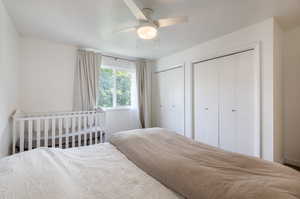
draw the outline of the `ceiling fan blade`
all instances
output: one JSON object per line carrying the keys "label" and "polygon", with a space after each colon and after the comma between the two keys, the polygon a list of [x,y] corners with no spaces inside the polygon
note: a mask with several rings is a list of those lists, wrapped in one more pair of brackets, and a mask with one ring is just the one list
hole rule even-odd
{"label": "ceiling fan blade", "polygon": [[135,0],[124,0],[125,3],[131,11],[135,17],[139,20],[143,20],[147,21],[148,20],[144,13],[142,11],[137,5],[134,1]]}
{"label": "ceiling fan blade", "polygon": [[124,33],[134,31],[136,31],[136,27],[126,27],[128,28],[118,29],[120,30],[115,30],[114,33]]}
{"label": "ceiling fan blade", "polygon": [[125,32],[129,32],[137,30],[136,29],[136,27],[130,27],[132,28],[127,28],[119,30],[120,33]]}
{"label": "ceiling fan blade", "polygon": [[174,25],[188,22],[188,17],[186,16],[182,16],[184,17],[180,17],[170,18],[160,19],[154,22],[160,27],[165,27]]}

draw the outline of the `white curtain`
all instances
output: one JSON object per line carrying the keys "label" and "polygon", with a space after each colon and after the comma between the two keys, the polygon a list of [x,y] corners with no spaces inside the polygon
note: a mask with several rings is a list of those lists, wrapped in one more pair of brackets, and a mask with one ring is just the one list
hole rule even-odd
{"label": "white curtain", "polygon": [[146,65],[148,64],[144,61],[139,61],[137,64],[136,68],[137,90],[137,95],[138,107],[139,117],[140,123],[142,128],[147,128],[151,127],[151,67]]}
{"label": "white curtain", "polygon": [[73,109],[77,111],[91,110],[95,108],[97,104],[97,97],[99,85],[99,75],[101,63],[101,58],[102,58],[101,54],[90,51],[78,50],[77,55],[77,59],[75,71],[74,86],[74,92]]}

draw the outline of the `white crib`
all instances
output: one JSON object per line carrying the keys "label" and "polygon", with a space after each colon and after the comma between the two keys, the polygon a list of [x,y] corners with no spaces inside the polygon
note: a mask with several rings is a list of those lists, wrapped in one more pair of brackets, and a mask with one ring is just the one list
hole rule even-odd
{"label": "white crib", "polygon": [[64,112],[42,113],[30,113],[32,114],[16,112],[13,117],[13,141],[12,148],[13,154],[41,147],[51,147],[66,148],[90,145],[105,142],[106,133],[105,124],[105,112],[101,110],[96,110],[92,111]]}

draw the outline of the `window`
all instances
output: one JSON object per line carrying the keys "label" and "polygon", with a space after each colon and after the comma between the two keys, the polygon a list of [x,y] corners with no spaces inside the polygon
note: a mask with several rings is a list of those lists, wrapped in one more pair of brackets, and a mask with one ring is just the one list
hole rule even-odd
{"label": "window", "polygon": [[130,107],[132,104],[132,90],[134,77],[134,73],[133,72],[129,70],[110,67],[101,67],[100,72],[99,83],[100,83],[99,87],[99,91],[98,106],[105,108],[123,108]]}

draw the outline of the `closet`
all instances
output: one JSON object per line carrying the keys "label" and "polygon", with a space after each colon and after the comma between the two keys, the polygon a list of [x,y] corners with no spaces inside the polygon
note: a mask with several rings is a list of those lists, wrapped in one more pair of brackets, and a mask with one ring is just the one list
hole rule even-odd
{"label": "closet", "polygon": [[154,104],[156,119],[156,126],[174,131],[180,134],[184,135],[184,70],[183,66],[179,66],[171,69],[154,73],[154,82],[156,89],[155,88],[156,93],[154,93],[154,99],[155,103]]}
{"label": "closet", "polygon": [[258,112],[259,110],[258,102],[259,98],[258,91],[258,76],[254,61],[254,50],[249,50],[244,52],[233,54],[196,63],[193,65],[194,77],[194,136],[195,140],[229,151],[254,156],[259,156],[258,152],[259,148],[259,138],[257,135],[257,126],[259,122]]}

